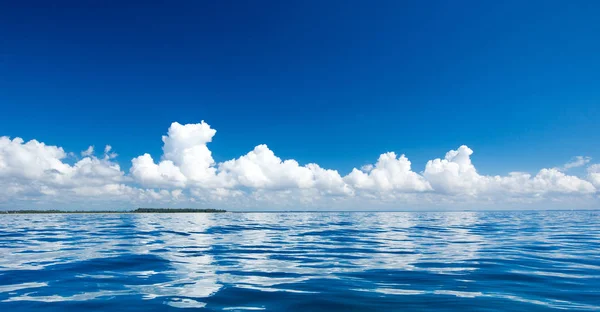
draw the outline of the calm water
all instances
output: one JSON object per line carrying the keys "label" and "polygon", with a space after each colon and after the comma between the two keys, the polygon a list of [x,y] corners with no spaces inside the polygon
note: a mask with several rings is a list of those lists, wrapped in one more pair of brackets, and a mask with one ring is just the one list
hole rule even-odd
{"label": "calm water", "polygon": [[67,310],[160,311],[190,310],[227,311],[265,310],[270,311],[466,311],[507,311],[600,310],[600,211],[586,212],[465,212],[443,213],[282,213],[47,215],[0,215],[0,311],[63,311]]}

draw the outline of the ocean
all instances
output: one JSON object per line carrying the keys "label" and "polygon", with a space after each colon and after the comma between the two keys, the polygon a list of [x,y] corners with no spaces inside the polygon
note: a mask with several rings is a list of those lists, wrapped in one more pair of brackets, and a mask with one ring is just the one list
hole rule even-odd
{"label": "ocean", "polygon": [[0,311],[373,311],[600,311],[600,211],[526,211],[522,212],[396,212],[262,213],[99,214],[70,214],[0,215]]}

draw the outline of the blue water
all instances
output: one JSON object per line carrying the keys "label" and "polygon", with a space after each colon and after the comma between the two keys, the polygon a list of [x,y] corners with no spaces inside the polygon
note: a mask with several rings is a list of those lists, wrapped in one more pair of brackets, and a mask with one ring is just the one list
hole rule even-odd
{"label": "blue water", "polygon": [[0,311],[176,311],[183,310],[232,311],[262,310],[279,311],[509,311],[600,310],[600,211],[565,212],[345,213],[240,213],[208,214],[0,215]]}

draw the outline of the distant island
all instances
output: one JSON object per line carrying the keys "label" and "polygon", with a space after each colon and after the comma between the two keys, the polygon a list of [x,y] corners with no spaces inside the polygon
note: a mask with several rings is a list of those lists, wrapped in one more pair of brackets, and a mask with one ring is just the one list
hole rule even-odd
{"label": "distant island", "polygon": [[99,211],[63,210],[20,210],[0,211],[0,214],[78,214],[82,213],[86,214],[93,213],[103,214],[108,213],[223,213],[227,210],[213,209],[205,209],[183,208],[137,208],[137,209],[128,211],[124,211],[106,210]]}
{"label": "distant island", "polygon": [[131,212],[136,213],[222,213],[226,212],[226,210],[214,209],[204,209],[184,208],[139,208]]}

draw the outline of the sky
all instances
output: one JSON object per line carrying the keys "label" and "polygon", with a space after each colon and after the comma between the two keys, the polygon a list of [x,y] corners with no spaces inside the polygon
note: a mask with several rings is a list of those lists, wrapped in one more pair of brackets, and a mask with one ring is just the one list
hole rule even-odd
{"label": "sky", "polygon": [[599,207],[600,175],[600,39],[599,2],[595,1],[379,1],[127,1],[16,1],[0,3],[0,209],[64,208],[69,209],[129,209],[141,206],[213,207],[234,210],[331,210],[496,209],[574,209]]}

